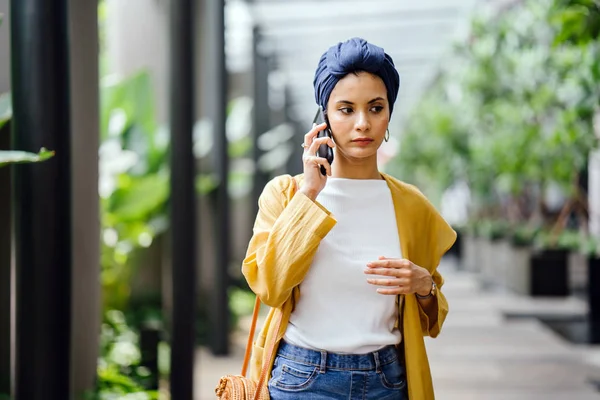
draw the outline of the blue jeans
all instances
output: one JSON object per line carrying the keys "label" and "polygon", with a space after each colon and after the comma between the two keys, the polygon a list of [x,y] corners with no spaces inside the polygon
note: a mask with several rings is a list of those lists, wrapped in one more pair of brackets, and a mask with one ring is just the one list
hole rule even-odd
{"label": "blue jeans", "polygon": [[272,372],[272,377],[268,383],[269,392],[272,400],[304,399],[317,400],[365,400],[369,399],[386,400],[407,400],[405,370],[399,358],[395,346],[388,346],[378,351],[365,354],[343,354],[312,350],[294,346],[282,340],[277,353]]}

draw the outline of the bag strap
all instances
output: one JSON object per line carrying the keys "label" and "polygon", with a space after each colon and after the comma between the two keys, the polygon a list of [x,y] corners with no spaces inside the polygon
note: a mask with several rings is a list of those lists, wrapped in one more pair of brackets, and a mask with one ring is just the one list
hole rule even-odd
{"label": "bag strap", "polygon": [[255,333],[256,325],[259,312],[260,308],[260,299],[257,295],[256,298],[254,308],[251,325],[247,342],[245,354],[241,374],[242,376],[246,376],[248,366],[251,355],[253,340]]}
{"label": "bag strap", "polygon": [[[280,311],[277,316],[277,320],[275,330],[271,341],[268,346],[268,356],[267,360],[271,360],[274,353],[278,335],[281,327],[283,311]],[[264,383],[269,373],[269,369],[270,365],[267,363],[263,363],[262,369],[256,389],[254,400],[258,400],[260,397],[261,390]]]}
{"label": "bag strap", "polygon": [[[242,371],[242,376],[246,376],[247,369],[251,354],[254,334],[258,315],[260,307],[260,300],[258,296],[256,298],[252,322],[248,339]],[[268,356],[267,360],[271,360],[275,349],[278,335],[281,327],[283,312],[279,311],[275,318],[275,328],[274,333],[266,348]],[[264,363],[262,368],[256,388],[254,399],[255,400],[259,398],[262,388],[268,375],[270,366],[268,363]]]}
{"label": "bag strap", "polygon": [[[241,375],[245,377],[247,372],[248,365],[250,361],[257,321],[260,308],[260,298],[256,296],[251,325],[247,342],[245,354],[242,368]],[[268,351],[268,356],[267,360],[271,360],[274,352],[282,321],[283,312],[279,312],[275,319],[275,329],[274,334],[271,340],[267,345],[265,349]],[[264,364],[261,371],[257,385],[254,400],[258,399],[260,395],[262,387],[264,384],[269,372],[269,364]],[[294,195],[298,190],[298,185],[296,179],[292,176],[292,180],[294,187]]]}

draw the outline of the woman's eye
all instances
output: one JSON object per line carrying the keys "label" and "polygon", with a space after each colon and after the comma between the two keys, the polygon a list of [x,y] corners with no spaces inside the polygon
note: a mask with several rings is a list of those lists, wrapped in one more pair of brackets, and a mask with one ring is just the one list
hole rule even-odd
{"label": "woman's eye", "polygon": [[348,114],[352,113],[353,110],[351,108],[345,107],[346,108],[341,108],[340,111],[344,114]]}
{"label": "woman's eye", "polygon": [[375,113],[378,113],[382,111],[384,107],[380,106],[376,106],[372,107],[371,111]]}

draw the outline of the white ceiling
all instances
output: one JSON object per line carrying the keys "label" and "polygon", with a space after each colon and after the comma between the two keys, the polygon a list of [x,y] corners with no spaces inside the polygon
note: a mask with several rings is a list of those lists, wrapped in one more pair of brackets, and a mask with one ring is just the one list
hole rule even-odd
{"label": "white ceiling", "polygon": [[434,74],[445,52],[449,50],[452,42],[464,36],[471,14],[478,0],[377,0],[373,1],[359,0],[256,0],[250,3],[239,0],[228,0],[226,14],[228,68],[232,70],[246,70],[251,68],[252,25],[258,26],[264,38],[261,49],[275,55],[279,74],[290,88],[293,110],[299,121],[305,120],[309,126],[316,108],[312,86],[313,74],[322,53],[330,46],[358,35],[383,48],[393,58],[401,78],[401,87],[392,122],[396,130],[400,129],[403,120]]}

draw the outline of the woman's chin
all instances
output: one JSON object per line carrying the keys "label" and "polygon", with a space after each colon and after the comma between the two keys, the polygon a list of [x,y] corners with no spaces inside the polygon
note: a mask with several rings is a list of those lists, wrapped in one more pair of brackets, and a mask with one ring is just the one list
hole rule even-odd
{"label": "woman's chin", "polygon": [[373,148],[372,149],[366,148],[352,148],[354,149],[349,149],[343,153],[342,157],[346,158],[353,161],[358,161],[363,162],[368,160],[372,158],[376,158],[377,154],[377,149]]}

